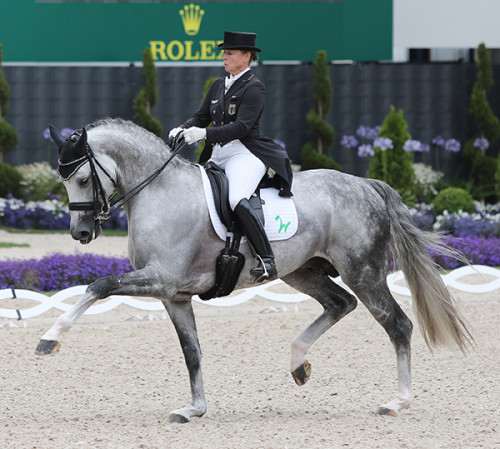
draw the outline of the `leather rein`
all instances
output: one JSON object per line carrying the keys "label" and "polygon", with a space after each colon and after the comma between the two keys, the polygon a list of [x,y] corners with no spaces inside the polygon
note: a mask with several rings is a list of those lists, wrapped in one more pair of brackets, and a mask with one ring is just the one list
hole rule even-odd
{"label": "leather rein", "polygon": [[[90,166],[93,195],[93,201],[83,202],[69,202],[68,206],[70,211],[93,211],[96,224],[100,224],[109,219],[115,211],[129,201],[154,180],[159,176],[159,175],[171,161],[186,145],[183,137],[178,136],[171,140],[171,154],[164,164],[155,171],[148,177],[125,194],[120,197],[113,200],[116,195],[116,190],[111,195],[107,198],[95,166],[98,166],[111,182],[116,189],[117,185],[115,180],[111,176],[97,159],[87,142],[85,149],[86,153],[84,157],[89,162]],[[78,140],[80,133],[76,132],[69,138],[73,140]]]}

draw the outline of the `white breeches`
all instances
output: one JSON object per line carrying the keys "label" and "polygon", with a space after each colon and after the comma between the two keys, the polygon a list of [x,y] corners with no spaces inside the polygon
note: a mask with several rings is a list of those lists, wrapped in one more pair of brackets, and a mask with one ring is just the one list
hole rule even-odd
{"label": "white breeches", "polygon": [[234,140],[221,147],[219,144],[214,146],[213,152],[210,160],[223,169],[224,169],[229,183],[229,201],[232,211],[242,198],[249,199],[256,189],[259,183],[267,171],[265,164],[248,150],[239,140]]}

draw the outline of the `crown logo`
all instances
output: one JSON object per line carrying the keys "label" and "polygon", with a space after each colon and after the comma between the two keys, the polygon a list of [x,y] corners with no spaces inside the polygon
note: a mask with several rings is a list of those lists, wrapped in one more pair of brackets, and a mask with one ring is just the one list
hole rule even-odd
{"label": "crown logo", "polygon": [[196,35],[199,31],[203,15],[204,15],[205,11],[200,9],[200,6],[192,4],[183,6],[185,7],[178,12],[181,16],[183,24],[186,34],[191,35]]}

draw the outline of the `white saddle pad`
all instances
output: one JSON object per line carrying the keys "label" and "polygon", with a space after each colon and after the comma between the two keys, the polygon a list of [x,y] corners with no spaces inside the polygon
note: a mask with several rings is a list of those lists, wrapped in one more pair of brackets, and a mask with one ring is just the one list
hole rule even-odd
{"label": "white saddle pad", "polygon": [[[286,198],[278,196],[278,190],[273,188],[268,188],[260,190],[261,198],[264,202],[263,207],[265,222],[265,231],[270,241],[286,240],[291,237],[296,233],[298,226],[298,219],[295,205],[292,198]],[[202,176],[205,196],[211,220],[215,231],[221,240],[225,241],[228,232],[226,227],[222,222],[219,217],[216,209],[210,182],[204,168],[200,164],[199,166]]]}

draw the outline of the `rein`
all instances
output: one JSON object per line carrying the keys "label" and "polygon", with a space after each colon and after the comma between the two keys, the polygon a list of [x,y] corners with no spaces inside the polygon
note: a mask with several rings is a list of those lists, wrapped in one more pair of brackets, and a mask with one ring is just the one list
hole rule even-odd
{"label": "rein", "polygon": [[[116,191],[107,199],[100,179],[96,170],[96,165],[100,168],[112,183],[115,188],[117,187],[116,182],[99,162],[94,153],[88,144],[86,144],[86,158],[90,165],[93,194],[93,202],[71,202],[68,204],[69,210],[78,211],[85,211],[94,210],[94,220],[100,224],[104,221],[108,220],[115,211],[129,201],[154,180],[155,180],[176,155],[184,148],[186,144],[183,137],[178,135],[171,142],[172,151],[170,156],[163,165],[144,180],[125,194],[111,202],[109,200],[116,196]],[[76,133],[70,137],[76,139],[80,136]]]}

